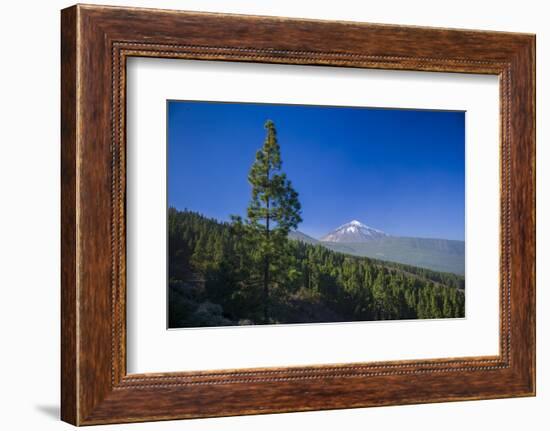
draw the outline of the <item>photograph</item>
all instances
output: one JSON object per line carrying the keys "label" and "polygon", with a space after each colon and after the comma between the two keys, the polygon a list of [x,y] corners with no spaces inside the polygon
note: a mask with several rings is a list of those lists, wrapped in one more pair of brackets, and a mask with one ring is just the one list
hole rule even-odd
{"label": "photograph", "polygon": [[167,145],[168,187],[167,244],[168,329],[276,324],[303,324],[413,319],[465,318],[465,111],[454,111],[168,100],[167,105]]}

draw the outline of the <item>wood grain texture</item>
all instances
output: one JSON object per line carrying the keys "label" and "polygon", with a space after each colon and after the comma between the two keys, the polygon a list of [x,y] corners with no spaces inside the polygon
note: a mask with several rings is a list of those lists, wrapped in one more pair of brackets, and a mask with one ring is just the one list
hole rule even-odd
{"label": "wood grain texture", "polygon": [[[535,198],[534,87],[535,39],[533,35],[230,15],[77,5],[62,12],[62,419],[75,425],[372,406],[535,395]],[[125,323],[126,272],[125,249],[126,59],[130,56],[141,56],[209,60],[494,74],[500,76],[501,132],[501,211],[500,354],[495,357],[442,358],[429,360],[256,369],[126,375]]]}
{"label": "wood grain texture", "polygon": [[76,201],[76,81],[76,65],[77,61],[76,38],[77,31],[76,22],[76,9],[72,8],[62,14],[61,29],[61,209],[61,253],[62,257],[61,276],[62,289],[61,297],[61,416],[63,420],[72,423],[76,423],[78,406],[77,383],[77,302],[76,291],[77,287],[76,276],[76,214],[77,210]]}

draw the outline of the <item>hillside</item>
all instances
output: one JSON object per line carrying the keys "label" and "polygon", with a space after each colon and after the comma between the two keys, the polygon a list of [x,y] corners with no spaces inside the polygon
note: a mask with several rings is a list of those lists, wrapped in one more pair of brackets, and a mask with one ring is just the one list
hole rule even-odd
{"label": "hillside", "polygon": [[461,275],[465,274],[465,243],[461,241],[421,238],[396,237],[389,236],[369,241],[361,242],[322,242],[321,244],[333,250],[354,255],[392,261],[430,269],[437,271],[449,272]]}
{"label": "hillside", "polygon": [[[270,286],[270,323],[302,323],[463,317],[464,313],[464,278],[453,274],[431,271],[423,268],[350,255],[330,250],[321,245],[309,244],[304,241],[286,240],[284,265],[277,268],[280,280]],[[262,312],[261,275],[255,262],[257,254],[242,234],[242,227],[206,218],[196,213],[169,209],[169,327],[243,325],[264,323]]]}
{"label": "hillside", "polygon": [[320,244],[320,241],[302,232],[298,231],[291,231],[288,236],[290,240],[291,239],[294,240],[301,241],[307,244],[316,245]]}
{"label": "hillside", "polygon": [[465,275],[465,245],[464,241],[442,239],[420,238],[392,236],[378,229],[373,228],[358,221],[354,220],[331,231],[318,240],[299,231],[290,232],[289,238],[310,244],[321,245],[335,251],[358,256],[367,257],[425,268],[437,271],[448,272],[460,275]]}

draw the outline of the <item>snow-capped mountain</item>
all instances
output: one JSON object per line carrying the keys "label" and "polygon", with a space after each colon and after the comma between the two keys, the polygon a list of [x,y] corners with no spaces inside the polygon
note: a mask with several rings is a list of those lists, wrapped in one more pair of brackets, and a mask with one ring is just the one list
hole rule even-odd
{"label": "snow-capped mountain", "polygon": [[354,220],[337,228],[318,240],[299,231],[289,232],[290,239],[313,245],[319,245],[331,250],[349,255],[358,256],[426,268],[436,271],[448,272],[463,275],[465,271],[465,241],[428,238],[402,237],[390,235],[382,231],[370,227],[356,220]]}
{"label": "snow-capped mountain", "polygon": [[354,220],[341,226],[330,232],[319,240],[325,242],[344,242],[348,243],[355,242],[362,242],[384,238],[390,236],[384,232],[366,225],[356,220]]}

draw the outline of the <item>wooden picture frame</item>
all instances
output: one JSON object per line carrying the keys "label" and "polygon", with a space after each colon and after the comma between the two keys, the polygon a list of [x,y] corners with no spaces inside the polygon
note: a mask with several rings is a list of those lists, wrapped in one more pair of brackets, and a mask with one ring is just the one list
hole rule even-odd
{"label": "wooden picture frame", "polygon": [[[535,395],[535,35],[414,27],[112,7],[76,5],[62,11],[61,42],[62,232],[61,419],[75,425],[82,425],[406,404],[526,396]],[[500,355],[494,356],[256,369],[128,375],[126,371],[125,272],[125,156],[125,64],[129,56],[387,69],[491,74],[500,76],[501,197],[500,244]]]}

